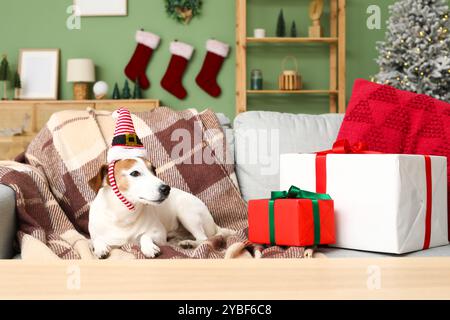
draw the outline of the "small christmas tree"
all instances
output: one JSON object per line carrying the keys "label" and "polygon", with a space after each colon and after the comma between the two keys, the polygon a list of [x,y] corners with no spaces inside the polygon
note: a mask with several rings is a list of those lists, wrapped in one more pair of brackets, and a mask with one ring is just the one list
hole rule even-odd
{"label": "small christmas tree", "polygon": [[121,99],[119,87],[117,82],[116,81],[113,92],[112,99],[117,100]]}
{"label": "small christmas tree", "polygon": [[297,29],[295,21],[293,21],[291,27],[290,36],[293,37],[297,37],[298,35]]}
{"label": "small christmas tree", "polygon": [[7,100],[7,84],[9,77],[9,64],[6,55],[3,55],[2,60],[0,64],[0,82],[3,82],[3,100]]}
{"label": "small christmas tree", "polygon": [[284,18],[283,10],[281,9],[279,14],[278,17],[276,32],[276,36],[279,37],[285,37],[286,35],[286,26]]}
{"label": "small christmas tree", "polygon": [[17,70],[14,76],[13,83],[14,90],[15,89],[14,97],[17,101],[20,97],[20,91],[22,87],[21,82],[20,76]]}
{"label": "small christmas tree", "polygon": [[142,92],[139,81],[140,80],[136,79],[133,93],[133,99],[142,99]]}
{"label": "small christmas tree", "polygon": [[126,80],[124,86],[123,90],[122,91],[122,99],[131,99],[131,94],[129,86],[129,84],[128,80]]}
{"label": "small christmas tree", "polygon": [[426,94],[445,101],[450,102],[450,29],[448,0],[400,0],[390,7],[390,17],[388,24],[385,41],[376,43],[379,54],[377,61],[380,68],[379,73],[372,79],[379,83],[388,84],[400,89]]}

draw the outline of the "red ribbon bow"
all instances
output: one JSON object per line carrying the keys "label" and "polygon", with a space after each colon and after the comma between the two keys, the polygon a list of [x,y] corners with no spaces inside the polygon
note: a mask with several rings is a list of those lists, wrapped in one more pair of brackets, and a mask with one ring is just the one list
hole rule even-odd
{"label": "red ribbon bow", "polygon": [[326,156],[329,154],[381,154],[380,152],[370,151],[368,150],[368,146],[363,142],[358,142],[352,145],[350,143],[347,139],[343,139],[335,142],[331,150],[327,150],[323,151],[317,153],[316,160],[316,192],[321,193],[326,193]]}
{"label": "red ribbon bow", "polygon": [[380,154],[380,152],[370,151],[368,149],[368,145],[363,142],[358,142],[352,145],[350,143],[347,139],[337,140],[333,145],[333,148],[330,150],[322,151],[317,153],[317,155],[338,154]]}

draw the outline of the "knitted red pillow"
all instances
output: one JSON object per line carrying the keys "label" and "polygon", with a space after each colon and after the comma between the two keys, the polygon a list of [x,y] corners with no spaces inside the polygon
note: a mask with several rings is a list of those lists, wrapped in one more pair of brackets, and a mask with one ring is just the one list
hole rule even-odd
{"label": "knitted red pillow", "polygon": [[[348,139],[351,144],[361,141],[367,143],[369,150],[387,153],[406,154],[424,154],[450,157],[450,104],[425,95],[399,90],[387,85],[382,85],[359,79],[354,84],[352,96],[346,114],[337,139]],[[450,184],[449,165],[448,167],[448,181]],[[450,231],[450,215],[449,217],[449,233]],[[450,192],[450,185],[448,191]]]}

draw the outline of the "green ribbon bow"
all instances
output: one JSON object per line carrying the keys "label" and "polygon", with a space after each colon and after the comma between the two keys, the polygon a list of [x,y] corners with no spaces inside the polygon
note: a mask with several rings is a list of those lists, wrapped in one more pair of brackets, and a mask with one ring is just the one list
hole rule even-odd
{"label": "green ribbon bow", "polygon": [[313,207],[314,229],[314,243],[315,245],[320,243],[320,237],[321,233],[320,224],[320,214],[318,200],[331,200],[332,198],[327,194],[321,194],[302,190],[295,186],[291,186],[288,191],[275,191],[271,192],[271,198],[269,201],[269,229],[270,241],[271,245],[275,245],[275,212],[274,205],[276,200],[281,199],[308,199],[312,200]]}

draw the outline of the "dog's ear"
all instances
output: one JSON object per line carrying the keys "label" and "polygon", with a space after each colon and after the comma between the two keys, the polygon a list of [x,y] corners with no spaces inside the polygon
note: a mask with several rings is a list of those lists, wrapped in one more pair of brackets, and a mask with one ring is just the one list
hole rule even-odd
{"label": "dog's ear", "polygon": [[153,166],[152,162],[147,159],[143,158],[141,158],[144,162],[148,169],[155,175],[156,175],[156,170],[155,166]]}
{"label": "dog's ear", "polygon": [[[103,165],[100,169],[97,175],[92,178],[88,183],[95,193],[97,194],[100,188],[102,187],[105,176],[107,176],[108,172],[108,167],[107,165]],[[108,178],[107,180],[107,184],[110,185],[109,180]]]}

